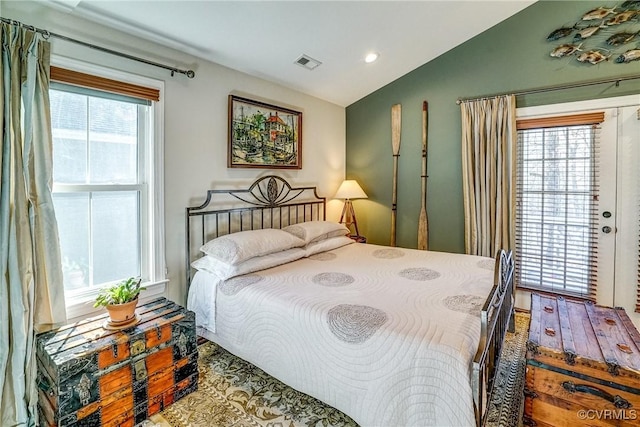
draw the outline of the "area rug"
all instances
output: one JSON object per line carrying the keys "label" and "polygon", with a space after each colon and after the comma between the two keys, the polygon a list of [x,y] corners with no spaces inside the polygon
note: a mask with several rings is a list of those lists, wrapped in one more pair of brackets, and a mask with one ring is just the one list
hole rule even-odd
{"label": "area rug", "polygon": [[523,392],[525,383],[526,355],[526,347],[530,318],[528,313],[516,313],[515,320],[515,333],[508,332],[505,341],[498,370],[496,374],[493,393],[489,403],[485,426],[490,427],[515,427],[521,425],[523,410]]}
{"label": "area rug", "polygon": [[[214,343],[208,342],[199,347],[199,365],[200,375],[198,391],[190,394],[144,423],[143,427],[307,427],[331,426],[339,427],[358,426],[348,416],[316,399],[292,389],[253,365],[231,354]],[[494,392],[488,408],[486,427],[515,427],[522,418],[522,392],[524,384],[525,352],[529,318],[526,314],[516,313],[516,333],[508,333],[497,374]]]}

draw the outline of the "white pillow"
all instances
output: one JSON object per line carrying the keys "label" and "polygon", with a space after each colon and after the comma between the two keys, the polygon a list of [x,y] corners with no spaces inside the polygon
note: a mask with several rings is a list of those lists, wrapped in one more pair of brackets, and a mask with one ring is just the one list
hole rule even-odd
{"label": "white pillow", "polygon": [[346,236],[339,236],[315,242],[309,244],[304,247],[306,257],[322,252],[328,251],[343,246],[354,243],[356,242],[354,240]]}
{"label": "white pillow", "polygon": [[239,264],[233,265],[225,263],[215,258],[208,256],[204,256],[192,262],[191,266],[197,270],[201,270],[213,274],[221,280],[226,280],[233,277],[273,267],[305,257],[305,251],[301,248],[292,248],[292,249],[252,258]]}
{"label": "white pillow", "polygon": [[342,224],[326,221],[308,221],[284,227],[283,230],[303,240],[307,244],[334,237],[347,235],[351,232],[347,227]]}
{"label": "white pillow", "polygon": [[226,235],[216,238],[208,242],[199,249],[209,256],[215,258],[228,264],[234,265],[252,258],[286,250],[291,248],[304,246],[305,242],[291,234],[278,229],[261,229],[238,232]]}

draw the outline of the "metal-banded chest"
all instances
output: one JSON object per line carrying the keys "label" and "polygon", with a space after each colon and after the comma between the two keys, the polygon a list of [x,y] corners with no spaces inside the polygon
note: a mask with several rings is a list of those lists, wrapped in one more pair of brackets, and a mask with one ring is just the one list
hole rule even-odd
{"label": "metal-banded chest", "polygon": [[185,395],[196,390],[198,382],[195,314],[164,298],[160,298],[138,307],[136,313],[140,320],[137,325],[123,330],[113,331],[104,329],[106,315],[83,321],[39,334],[37,338],[37,352],[40,424],[48,426],[134,426]]}
{"label": "metal-banded chest", "polygon": [[603,426],[610,425],[623,426],[640,425],[640,335],[623,309],[599,306],[589,302],[575,301],[564,298],[532,294],[531,319],[527,349],[524,424],[538,426],[571,426],[576,425]]}

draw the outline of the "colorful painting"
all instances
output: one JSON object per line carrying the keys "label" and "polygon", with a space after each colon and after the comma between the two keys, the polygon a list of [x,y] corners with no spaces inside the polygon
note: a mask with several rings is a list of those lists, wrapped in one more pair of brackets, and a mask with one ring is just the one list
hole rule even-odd
{"label": "colorful painting", "polygon": [[302,113],[284,108],[248,99],[229,95],[229,115],[228,168],[274,168],[301,169],[302,163],[301,143]]}

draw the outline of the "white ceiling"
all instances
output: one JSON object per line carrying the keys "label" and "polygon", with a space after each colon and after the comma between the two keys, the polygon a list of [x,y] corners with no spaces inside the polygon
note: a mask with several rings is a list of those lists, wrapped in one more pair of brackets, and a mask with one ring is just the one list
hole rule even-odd
{"label": "white ceiling", "polygon": [[[46,4],[117,29],[187,52],[193,55],[300,91],[345,107],[531,5],[533,0],[471,1],[208,1],[171,0],[152,1],[44,0]],[[302,53],[322,62],[320,66],[311,71],[294,63]],[[363,57],[372,50],[381,54],[377,62],[366,64]]]}

